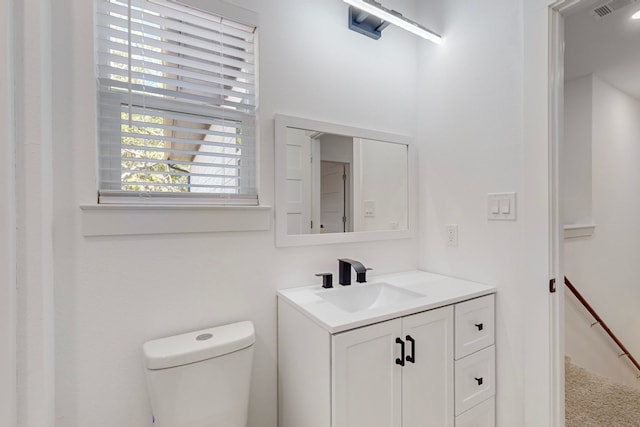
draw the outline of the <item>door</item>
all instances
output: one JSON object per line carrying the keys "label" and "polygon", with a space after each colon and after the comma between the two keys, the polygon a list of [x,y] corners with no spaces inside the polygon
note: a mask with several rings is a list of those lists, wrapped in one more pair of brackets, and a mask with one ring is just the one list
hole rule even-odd
{"label": "door", "polygon": [[[524,346],[523,375],[522,381],[525,390],[523,426],[564,426],[564,416],[561,406],[563,394],[559,380],[562,368],[561,344],[558,339],[560,321],[557,309],[561,292],[549,293],[549,281],[551,277],[559,278],[555,261],[559,248],[557,243],[560,232],[557,222],[556,188],[558,188],[554,163],[556,159],[555,136],[556,106],[557,85],[563,81],[563,77],[555,72],[558,53],[556,49],[562,47],[557,42],[553,21],[558,13],[556,9],[578,3],[572,0],[544,0],[540,2],[528,2],[524,15],[524,95],[523,149],[521,178],[523,196],[517,210],[524,213],[519,218],[522,242],[527,242],[522,247],[523,263],[519,270],[518,287],[519,298],[513,300],[523,307],[516,317],[530,320],[522,324],[522,338]],[[497,411],[498,424],[505,412]],[[504,408],[498,398],[498,408]],[[500,364],[499,372],[506,368]]]}
{"label": "door", "polygon": [[454,384],[453,305],[403,318],[402,339],[406,341],[407,355],[412,358],[407,361],[403,370],[403,383],[402,387],[403,403],[403,427],[422,427],[427,426],[454,427]]}
{"label": "door", "polygon": [[290,133],[287,139],[286,153],[287,165],[286,175],[287,187],[287,234],[291,235],[304,234],[309,234],[311,231],[311,142],[309,136],[301,132],[297,133]]}
{"label": "door", "polygon": [[320,203],[321,207],[321,233],[341,233],[349,230],[347,228],[347,169],[348,164],[336,162],[321,161],[321,199]]}
{"label": "door", "polygon": [[395,362],[400,356],[400,346],[395,339],[401,336],[401,319],[392,320],[334,335],[332,341],[333,362],[332,367],[332,427],[401,427],[401,412],[402,386],[401,382],[402,368]]}

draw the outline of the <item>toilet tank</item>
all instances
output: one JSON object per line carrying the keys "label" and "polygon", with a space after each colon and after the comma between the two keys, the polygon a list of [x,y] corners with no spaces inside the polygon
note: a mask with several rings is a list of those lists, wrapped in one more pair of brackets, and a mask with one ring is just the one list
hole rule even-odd
{"label": "toilet tank", "polygon": [[245,321],[146,342],[143,346],[147,384],[155,422],[154,427],[246,427],[255,332],[252,322]]}

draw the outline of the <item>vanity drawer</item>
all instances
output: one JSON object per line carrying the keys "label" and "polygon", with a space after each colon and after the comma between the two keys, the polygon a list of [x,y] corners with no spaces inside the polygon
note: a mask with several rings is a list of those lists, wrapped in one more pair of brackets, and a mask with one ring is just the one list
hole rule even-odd
{"label": "vanity drawer", "polygon": [[492,346],[459,360],[455,361],[455,412],[456,416],[461,414],[483,401],[495,395],[495,346]]}
{"label": "vanity drawer", "polygon": [[465,412],[455,418],[455,427],[495,427],[495,397],[490,398]]}
{"label": "vanity drawer", "polygon": [[455,360],[459,359],[494,344],[494,294],[463,302],[455,305]]}

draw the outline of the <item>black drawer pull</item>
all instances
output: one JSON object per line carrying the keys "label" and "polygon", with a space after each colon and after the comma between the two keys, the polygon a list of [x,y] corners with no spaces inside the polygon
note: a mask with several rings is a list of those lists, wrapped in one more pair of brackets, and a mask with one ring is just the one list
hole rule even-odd
{"label": "black drawer pull", "polygon": [[481,377],[479,378],[474,378],[477,382],[478,386],[481,386],[483,383],[483,378]]}
{"label": "black drawer pull", "polygon": [[401,356],[400,358],[396,358],[396,364],[400,365],[401,366],[405,366],[405,344],[403,340],[399,338],[396,338],[395,342],[401,345]]}
{"label": "black drawer pull", "polygon": [[409,335],[407,335],[406,338],[407,341],[411,343],[411,354],[410,356],[406,356],[406,361],[411,363],[415,363],[415,340]]}
{"label": "black drawer pull", "polygon": [[483,329],[483,323],[478,323],[480,324],[475,324],[476,328],[477,326],[478,331],[482,331]]}

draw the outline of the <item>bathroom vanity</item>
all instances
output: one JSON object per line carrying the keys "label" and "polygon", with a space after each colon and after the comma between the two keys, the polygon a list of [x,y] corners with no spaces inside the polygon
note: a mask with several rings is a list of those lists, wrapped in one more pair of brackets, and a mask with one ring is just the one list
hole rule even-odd
{"label": "bathroom vanity", "polygon": [[495,403],[494,287],[421,271],[374,277],[366,283],[324,289],[319,285],[278,291],[278,347],[279,427],[421,427],[425,426],[460,427],[493,427],[495,423]]}

